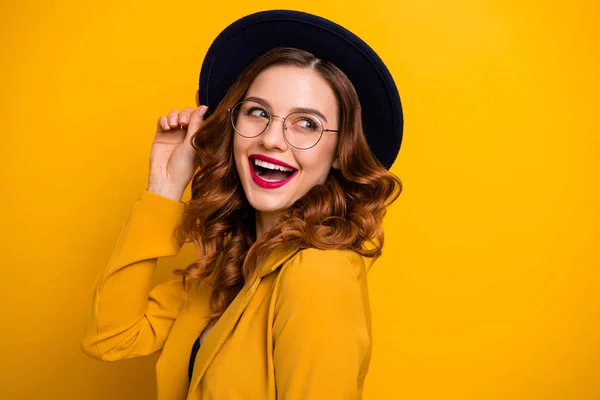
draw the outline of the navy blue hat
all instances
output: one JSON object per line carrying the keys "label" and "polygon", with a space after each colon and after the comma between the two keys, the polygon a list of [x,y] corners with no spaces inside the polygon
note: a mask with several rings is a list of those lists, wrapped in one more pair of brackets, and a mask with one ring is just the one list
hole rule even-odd
{"label": "navy blue hat", "polygon": [[208,115],[221,101],[235,80],[252,61],[273,48],[282,47],[292,47],[307,51],[319,58],[331,62],[346,74],[357,91],[362,110],[363,129],[369,146],[374,155],[382,165],[389,169],[395,160],[401,145],[403,130],[403,114],[399,94],[391,74],[374,50],[356,35],[338,24],[318,16],[302,12],[287,10],[270,10],[256,13],[246,16],[232,23],[218,35],[210,47],[202,64],[199,81],[199,102],[209,107]]}

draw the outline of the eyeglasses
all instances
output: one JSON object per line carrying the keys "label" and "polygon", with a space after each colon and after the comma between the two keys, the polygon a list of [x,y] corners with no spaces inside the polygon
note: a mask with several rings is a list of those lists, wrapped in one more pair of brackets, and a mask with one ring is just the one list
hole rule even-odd
{"label": "eyeglasses", "polygon": [[294,112],[283,118],[269,113],[266,106],[255,101],[249,100],[245,100],[238,103],[233,107],[227,110],[231,113],[231,122],[235,132],[241,136],[248,138],[256,137],[262,134],[268,127],[271,123],[273,118],[278,118],[283,119],[283,125],[284,137],[287,143],[293,147],[299,149],[309,149],[315,146],[321,139],[323,132],[339,132],[339,130],[325,129],[321,120],[315,114],[304,112]]}

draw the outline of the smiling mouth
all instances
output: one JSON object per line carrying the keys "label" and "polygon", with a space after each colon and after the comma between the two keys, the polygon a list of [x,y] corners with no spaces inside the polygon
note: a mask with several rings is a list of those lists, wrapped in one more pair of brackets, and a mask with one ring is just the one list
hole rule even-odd
{"label": "smiling mouth", "polygon": [[285,167],[270,163],[260,160],[255,159],[251,159],[252,167],[255,173],[261,178],[267,181],[274,182],[281,181],[286,179],[294,173],[295,169]]}
{"label": "smiling mouth", "polygon": [[249,161],[253,180],[260,186],[264,188],[274,188],[282,186],[290,180],[298,171],[297,169],[276,164],[250,157]]}

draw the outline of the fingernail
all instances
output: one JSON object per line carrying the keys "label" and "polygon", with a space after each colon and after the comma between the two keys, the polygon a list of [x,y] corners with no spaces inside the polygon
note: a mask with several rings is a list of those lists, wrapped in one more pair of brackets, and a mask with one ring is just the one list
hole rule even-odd
{"label": "fingernail", "polygon": [[187,123],[188,121],[188,120],[187,116],[182,116],[181,121],[183,123]]}
{"label": "fingernail", "polygon": [[201,106],[198,110],[198,115],[202,117],[203,116],[204,116],[208,109],[209,108],[205,105]]}

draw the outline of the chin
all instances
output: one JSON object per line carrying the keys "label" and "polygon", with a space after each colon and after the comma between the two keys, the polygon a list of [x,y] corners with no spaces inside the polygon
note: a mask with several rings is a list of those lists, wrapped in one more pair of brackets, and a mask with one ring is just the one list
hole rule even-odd
{"label": "chin", "polygon": [[[253,199],[252,196],[247,197],[249,202],[252,207],[257,211],[265,213],[284,212],[288,210],[290,206],[281,202],[275,201],[269,201],[266,199]],[[257,195],[261,196],[260,194]]]}

